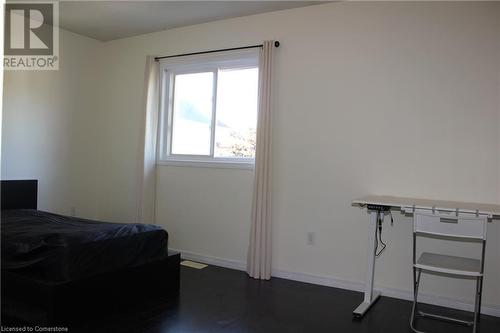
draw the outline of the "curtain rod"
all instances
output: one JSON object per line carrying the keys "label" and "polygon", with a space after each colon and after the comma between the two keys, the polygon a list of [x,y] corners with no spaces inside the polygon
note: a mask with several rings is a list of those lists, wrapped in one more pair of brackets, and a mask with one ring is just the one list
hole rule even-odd
{"label": "curtain rod", "polygon": [[[155,61],[159,61],[159,60],[168,58],[179,57],[195,55],[212,53],[228,51],[247,49],[263,47],[263,44],[258,44],[260,45],[255,45],[239,47],[222,49],[213,50],[196,52],[173,55],[156,57],[155,56]],[[280,42],[278,41],[274,41],[274,45],[275,47],[279,47],[280,46]]]}

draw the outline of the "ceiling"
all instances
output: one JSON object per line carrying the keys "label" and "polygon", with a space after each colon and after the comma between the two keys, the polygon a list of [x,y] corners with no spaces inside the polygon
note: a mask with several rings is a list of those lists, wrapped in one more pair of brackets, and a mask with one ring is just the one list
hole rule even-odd
{"label": "ceiling", "polygon": [[317,4],[322,2],[316,1],[61,1],[60,6],[60,26],[70,31],[102,41],[106,41],[184,26],[224,19]]}

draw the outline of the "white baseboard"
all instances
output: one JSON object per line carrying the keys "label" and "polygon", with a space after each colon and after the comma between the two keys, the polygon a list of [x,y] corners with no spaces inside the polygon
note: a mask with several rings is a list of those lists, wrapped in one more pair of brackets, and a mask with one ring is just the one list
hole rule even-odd
{"label": "white baseboard", "polygon": [[[285,279],[314,284],[361,292],[364,290],[364,282],[355,282],[327,276],[323,276],[272,269],[272,276]],[[216,257],[208,256],[188,251],[172,249],[176,251],[180,252],[183,259],[193,260],[211,265],[233,269],[242,271],[246,271],[246,263],[241,261],[225,259]],[[420,293],[419,298],[419,302],[467,311],[473,311],[473,304],[462,300]],[[376,287],[376,290],[380,291],[383,296],[406,300],[413,300],[413,295],[412,291],[385,287]],[[481,308],[481,313],[493,316],[500,317],[500,306],[495,305],[483,304]]]}

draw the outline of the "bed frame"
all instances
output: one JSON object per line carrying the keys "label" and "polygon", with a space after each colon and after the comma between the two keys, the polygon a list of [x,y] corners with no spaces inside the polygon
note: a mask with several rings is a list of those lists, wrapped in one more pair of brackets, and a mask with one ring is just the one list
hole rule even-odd
{"label": "bed frame", "polygon": [[[50,283],[37,281],[2,269],[1,276],[1,286],[2,318],[8,317],[10,321],[18,321],[31,324],[46,325],[69,325],[74,324],[100,313],[109,313],[110,309],[126,306],[154,299],[176,298],[179,290],[180,260],[180,253],[169,252],[168,258],[130,268],[125,268],[86,278],[62,283]],[[1,209],[37,209],[37,195],[38,187],[37,180],[1,180]]]}

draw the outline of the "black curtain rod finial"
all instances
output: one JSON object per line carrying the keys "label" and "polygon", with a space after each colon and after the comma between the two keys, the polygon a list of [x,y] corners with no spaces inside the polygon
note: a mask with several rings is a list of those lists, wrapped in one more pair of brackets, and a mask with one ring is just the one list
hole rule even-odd
{"label": "black curtain rod finial", "polygon": [[280,42],[279,41],[275,41],[274,44],[275,47],[279,47],[280,46]]}

